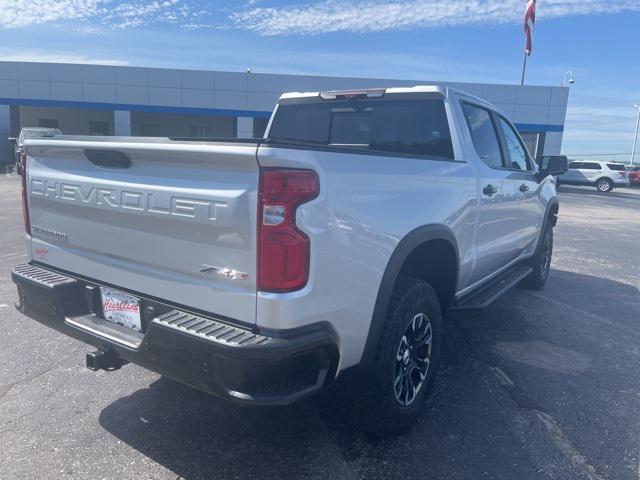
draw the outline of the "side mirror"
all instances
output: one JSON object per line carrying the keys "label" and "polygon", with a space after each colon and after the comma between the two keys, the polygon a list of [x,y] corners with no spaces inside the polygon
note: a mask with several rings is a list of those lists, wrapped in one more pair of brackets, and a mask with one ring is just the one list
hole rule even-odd
{"label": "side mirror", "polygon": [[15,137],[9,137],[8,139],[9,143],[14,144],[14,145],[17,144],[17,138]]}
{"label": "side mirror", "polygon": [[539,175],[541,179],[546,177],[550,175],[555,176],[564,174],[568,169],[568,160],[566,156],[553,156],[548,158],[548,159],[539,171]]}

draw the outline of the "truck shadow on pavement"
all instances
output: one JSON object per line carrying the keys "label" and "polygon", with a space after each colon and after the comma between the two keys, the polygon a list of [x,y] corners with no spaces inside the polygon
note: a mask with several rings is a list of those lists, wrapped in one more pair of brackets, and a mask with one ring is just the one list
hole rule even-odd
{"label": "truck shadow on pavement", "polygon": [[[105,407],[100,416],[100,424],[115,437],[181,478],[423,478],[428,473],[429,478],[581,478],[579,468],[552,436],[557,433],[539,424],[538,417],[552,418],[555,426],[569,425],[566,442],[578,449],[597,472],[599,464],[612,465],[625,449],[637,451],[636,436],[624,432],[624,425],[637,424],[638,412],[621,393],[613,405],[605,394],[619,387],[606,382],[638,383],[638,349],[629,347],[639,340],[637,324],[640,307],[640,292],[632,285],[554,269],[547,288],[538,293],[515,289],[484,311],[451,314],[444,357],[422,419],[410,432],[394,439],[380,439],[353,430],[345,412],[331,393],[284,408],[239,408],[164,378]],[[611,478],[637,478],[637,473],[621,465],[619,472],[607,471]],[[609,448],[596,447],[594,439],[603,435],[601,422],[610,422],[606,434]],[[615,350],[618,378],[607,373],[606,360]],[[616,423],[620,414],[628,419],[625,424]],[[591,414],[602,420],[584,422]]]}

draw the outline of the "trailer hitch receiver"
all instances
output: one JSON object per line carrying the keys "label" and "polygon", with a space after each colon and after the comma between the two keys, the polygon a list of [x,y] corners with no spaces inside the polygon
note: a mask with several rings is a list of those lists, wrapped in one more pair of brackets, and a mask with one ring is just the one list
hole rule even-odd
{"label": "trailer hitch receiver", "polygon": [[104,351],[102,350],[86,353],[86,364],[87,368],[93,371],[104,370],[108,371],[117,370],[129,362],[118,356],[116,352],[112,350]]}

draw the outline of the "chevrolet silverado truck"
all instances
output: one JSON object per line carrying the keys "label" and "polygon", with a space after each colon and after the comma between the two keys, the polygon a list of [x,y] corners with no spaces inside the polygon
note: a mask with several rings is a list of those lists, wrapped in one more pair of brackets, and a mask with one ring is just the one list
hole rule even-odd
{"label": "chevrolet silverado truck", "polygon": [[552,160],[543,171],[536,166],[512,123],[492,105],[460,91],[438,86],[283,94],[261,140],[60,136],[26,140],[23,162],[23,202],[28,261],[11,272],[18,289],[17,308],[28,317],[96,347],[86,358],[88,368],[114,370],[130,361],[192,387],[242,404],[279,405],[291,403],[325,389],[341,377],[348,378],[347,397],[367,429],[396,432],[415,422],[439,365],[446,311],[482,308],[516,284],[539,290],[548,279],[558,207],[554,176],[566,170],[566,161]]}

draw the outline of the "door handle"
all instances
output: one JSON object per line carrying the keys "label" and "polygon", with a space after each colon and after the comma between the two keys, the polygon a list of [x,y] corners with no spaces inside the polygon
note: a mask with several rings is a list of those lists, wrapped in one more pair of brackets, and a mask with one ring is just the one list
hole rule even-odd
{"label": "door handle", "polygon": [[528,191],[529,191],[529,187],[525,184],[521,184],[519,188],[520,192],[524,193]]}
{"label": "door handle", "polygon": [[487,195],[488,196],[492,196],[498,192],[498,189],[494,186],[490,184],[487,184],[483,189],[483,194]]}

